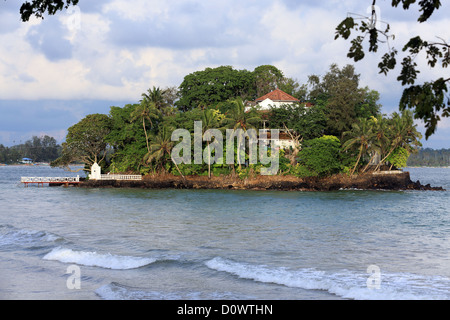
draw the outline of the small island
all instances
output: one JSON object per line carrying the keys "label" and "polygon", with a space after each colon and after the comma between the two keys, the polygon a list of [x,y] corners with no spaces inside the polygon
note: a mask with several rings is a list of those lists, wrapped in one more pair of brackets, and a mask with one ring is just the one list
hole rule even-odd
{"label": "small island", "polygon": [[307,84],[300,85],[275,67],[266,65],[258,67],[253,71],[237,70],[229,66],[210,68],[187,75],[179,88],[153,88],[144,93],[139,103],[111,107],[109,114],[92,114],[70,127],[59,158],[52,162],[50,166],[69,168],[72,163],[84,163],[87,173],[95,163],[103,173],[113,176],[118,174],[139,176],[139,179],[87,179],[78,185],[82,187],[114,187],[267,190],[300,190],[325,191],[346,189],[429,190],[444,190],[439,187],[423,186],[418,182],[412,182],[408,173],[400,170],[405,167],[410,154],[417,152],[422,137],[414,123],[412,113],[406,110],[388,115],[382,114],[378,92],[359,85],[359,76],[350,64],[341,69],[335,64],[324,77],[311,75]]}
{"label": "small island", "polygon": [[383,173],[376,175],[371,174],[359,175],[354,177],[350,177],[346,175],[335,175],[330,177],[318,178],[299,178],[292,176],[262,176],[251,178],[241,179],[237,177],[227,176],[209,178],[204,176],[188,176],[183,179],[181,176],[170,175],[146,176],[141,180],[86,180],[76,186],[83,188],[130,188],[153,189],[208,189],[231,190],[246,190],[269,191],[273,190],[286,191],[326,191],[349,190],[394,190],[398,191],[413,190],[446,191],[441,187],[432,187],[430,184],[422,185],[419,181],[413,182],[410,178],[409,172],[401,172],[394,174]]}

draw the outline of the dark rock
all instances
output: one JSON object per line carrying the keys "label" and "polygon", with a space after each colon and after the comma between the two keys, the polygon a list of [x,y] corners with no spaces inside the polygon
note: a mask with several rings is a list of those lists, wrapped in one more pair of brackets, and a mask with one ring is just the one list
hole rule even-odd
{"label": "dark rock", "polygon": [[93,180],[87,180],[80,184],[79,187],[94,188],[131,188],[164,189],[168,188],[177,189],[226,189],[249,190],[273,190],[296,191],[331,191],[345,189],[382,190],[423,190],[444,191],[443,187],[433,187],[428,184],[424,186],[418,181],[415,182],[411,181],[409,171],[395,174],[367,174],[350,177],[350,176],[338,174],[330,177],[320,178],[315,177],[307,178],[299,178],[291,176],[259,176],[242,180],[236,177],[212,177],[211,179],[203,176],[187,176],[184,180],[182,177],[169,175],[161,176],[146,176],[142,181]]}

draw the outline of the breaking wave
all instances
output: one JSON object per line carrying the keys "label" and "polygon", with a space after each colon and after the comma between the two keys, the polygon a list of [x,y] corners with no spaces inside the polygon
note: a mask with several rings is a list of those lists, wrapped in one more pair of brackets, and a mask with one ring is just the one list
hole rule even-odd
{"label": "breaking wave", "polygon": [[139,257],[115,255],[109,253],[103,254],[95,252],[75,251],[71,249],[58,247],[54,249],[43,257],[44,260],[51,260],[66,263],[72,263],[86,266],[90,266],[118,270],[136,269],[153,263],[158,260],[151,258]]}
{"label": "breaking wave", "polygon": [[253,265],[229,260],[218,257],[205,262],[206,266],[213,270],[225,272],[232,274],[243,279],[248,279],[264,283],[270,283],[311,290],[323,290],[340,297],[348,299],[363,300],[436,300],[445,300],[450,299],[450,279],[444,277],[419,275],[403,273],[393,274],[381,274],[381,281],[379,289],[370,289],[367,285],[367,280],[370,274],[362,273],[358,273],[347,270],[343,270],[338,272],[327,272],[309,268],[294,270],[283,268],[270,267],[263,265]]}

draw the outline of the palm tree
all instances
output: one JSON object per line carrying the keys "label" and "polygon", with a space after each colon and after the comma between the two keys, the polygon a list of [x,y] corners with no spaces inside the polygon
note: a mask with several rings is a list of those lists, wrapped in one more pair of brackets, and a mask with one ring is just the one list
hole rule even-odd
{"label": "palm tree", "polygon": [[146,93],[142,93],[143,100],[144,99],[146,99],[154,104],[157,110],[159,110],[162,114],[166,115],[165,108],[166,110],[167,104],[164,95],[166,94],[166,90],[161,90],[158,86],[157,89],[154,85],[152,89],[148,89]]}
{"label": "palm tree", "polygon": [[[209,129],[217,128],[219,124],[218,111],[216,110],[211,109],[207,109],[202,111],[202,135]],[[207,141],[208,155],[208,174],[209,180],[211,177],[211,169],[210,148],[210,141]]]}
{"label": "palm tree", "polygon": [[226,127],[236,129],[241,129],[245,131],[248,129],[253,128],[261,121],[261,117],[252,110],[248,112],[245,111],[245,106],[241,98],[237,98],[233,100],[229,100],[232,106],[232,107],[227,116],[224,120]]}
{"label": "palm tree", "polygon": [[149,141],[147,132],[146,127],[146,120],[150,121],[150,126],[153,127],[153,124],[152,119],[156,119],[160,117],[160,113],[156,108],[154,103],[145,98],[141,101],[141,102],[132,113],[131,116],[132,121],[136,121],[138,119],[142,119],[142,123],[146,139],[147,148],[148,152],[150,152]]}
{"label": "palm tree", "polygon": [[381,166],[397,147],[401,147],[405,148],[409,152],[414,152],[417,147],[421,146],[420,140],[422,137],[421,133],[417,131],[417,127],[414,123],[412,112],[408,110],[404,110],[401,115],[395,112],[390,120],[391,124],[388,132],[390,139],[390,143],[388,147],[387,152],[384,157],[377,166],[375,170],[378,170]]}
{"label": "palm tree", "polygon": [[368,152],[373,154],[365,167],[361,172],[365,172],[371,164],[377,155],[384,155],[386,146],[390,143],[389,138],[387,134],[388,130],[388,124],[386,120],[381,114],[376,117],[372,116],[369,119],[372,130],[372,141],[369,147]]}
{"label": "palm tree", "polygon": [[352,129],[344,133],[344,136],[350,135],[350,138],[344,142],[343,146],[344,150],[348,150],[356,146],[358,151],[358,157],[355,165],[351,173],[353,175],[362,157],[368,153],[370,147],[373,143],[374,134],[372,124],[370,120],[368,119],[361,118],[358,123],[352,124]]}
{"label": "palm tree", "polygon": [[[229,100],[232,106],[226,117],[223,121],[225,125],[225,128],[232,128],[235,130],[240,129],[245,132],[249,129],[256,129],[256,125],[261,121],[261,117],[256,113],[252,110],[248,112],[245,111],[245,106],[241,98],[237,98],[233,100]],[[239,169],[241,169],[240,157],[238,156]],[[239,135],[240,139],[242,139],[242,135]],[[240,146],[241,141],[239,141]]]}
{"label": "palm tree", "polygon": [[143,160],[150,164],[154,159],[156,163],[160,162],[162,168],[164,166],[164,162],[167,155],[170,157],[176,168],[181,176],[185,179],[184,175],[181,172],[177,164],[174,160],[171,154],[172,149],[175,143],[171,139],[171,133],[167,127],[163,127],[155,137],[153,143],[151,144],[149,153],[147,153]]}

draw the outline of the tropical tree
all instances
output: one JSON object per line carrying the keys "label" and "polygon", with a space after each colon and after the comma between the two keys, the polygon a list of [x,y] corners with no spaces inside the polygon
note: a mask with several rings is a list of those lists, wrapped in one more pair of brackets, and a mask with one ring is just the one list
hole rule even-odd
{"label": "tropical tree", "polygon": [[274,66],[270,65],[261,65],[263,66],[256,67],[253,72],[255,80],[256,91],[256,95],[259,97],[264,95],[274,90],[279,87],[282,82],[285,78],[284,77],[283,72]]}
{"label": "tropical tree", "polygon": [[[260,115],[253,109],[247,112],[245,110],[245,106],[241,98],[236,98],[227,102],[231,103],[231,107],[226,115],[225,119],[223,120],[224,128],[230,128],[236,130],[240,129],[244,132],[247,132],[248,129],[256,129],[261,120]],[[241,133],[238,137],[238,145],[240,146],[244,137]],[[239,169],[241,169],[241,163],[239,155],[238,160]]]}
{"label": "tropical tree", "polygon": [[379,170],[380,167],[395,150],[400,147],[404,148],[408,153],[416,152],[418,147],[422,145],[420,141],[422,137],[421,133],[417,131],[417,127],[414,123],[412,112],[408,110],[404,110],[401,114],[394,112],[390,120],[389,132],[389,145],[386,153],[375,169],[375,170]]}
{"label": "tropical tree", "polygon": [[173,158],[171,153],[174,145],[174,143],[171,139],[171,132],[168,127],[162,127],[158,134],[154,138],[152,144],[151,144],[149,153],[143,159],[148,163],[155,161],[156,164],[160,164],[163,169],[168,157],[173,162],[180,175],[185,178],[181,172],[177,164]]}
{"label": "tropical tree", "polygon": [[324,135],[324,136],[310,140],[305,141],[300,152],[299,153],[300,165],[306,167],[313,175],[324,176],[332,174],[339,171],[341,167],[341,141],[335,136]]}
{"label": "tropical tree", "polygon": [[155,104],[156,108],[161,109],[164,105],[164,91],[163,91],[158,87],[154,87],[153,85],[153,88],[147,90],[147,93],[143,93],[142,96],[142,97],[147,99]]}
{"label": "tropical tree", "polygon": [[[217,110],[211,109],[207,109],[202,111],[202,136],[207,130],[216,128],[218,127],[221,120],[220,117],[220,112]],[[207,141],[208,163],[208,177],[211,178],[211,164],[210,145],[210,141]]]}
{"label": "tropical tree", "polygon": [[410,154],[406,149],[402,147],[397,147],[390,155],[386,160],[391,164],[390,169],[391,170],[394,166],[397,168],[401,168],[406,167],[408,159],[410,155]]}
{"label": "tropical tree", "polygon": [[176,93],[174,88],[167,88],[162,90],[160,87],[154,87],[154,85],[152,89],[148,89],[147,92],[142,94],[142,98],[147,100],[151,103],[153,103],[156,108],[163,116],[167,116],[172,114],[173,108],[171,105],[173,105],[176,98]]}
{"label": "tropical tree", "polygon": [[349,136],[349,138],[343,143],[343,147],[344,151],[352,149],[358,150],[358,156],[354,167],[351,173],[353,175],[362,157],[368,154],[369,151],[374,142],[374,133],[372,123],[370,119],[361,118],[358,122],[353,124],[351,130],[344,132],[344,137]]}
{"label": "tropical tree", "polygon": [[343,132],[351,130],[353,123],[358,121],[359,118],[368,118],[371,116],[377,116],[381,106],[377,103],[379,98],[378,92],[371,90],[366,87],[362,88],[359,86],[360,76],[356,71],[353,65],[347,65],[340,69],[337,64],[332,64],[329,71],[325,75],[321,77],[314,75],[309,76],[308,82],[311,88],[309,95],[310,101],[317,105],[324,104],[324,111],[326,115],[327,121],[325,132],[331,135],[340,136]]}
{"label": "tropical tree", "polygon": [[147,147],[148,152],[150,152],[149,141],[146,126],[146,119],[150,122],[151,127],[153,127],[152,119],[157,119],[160,115],[160,111],[156,107],[156,103],[151,101],[146,97],[144,97],[136,108],[131,115],[132,121],[136,121],[142,118],[142,124],[144,131],[146,139]]}
{"label": "tropical tree", "polygon": [[112,128],[107,138],[107,142],[114,148],[114,152],[111,157],[111,169],[121,172],[134,171],[139,171],[143,163],[143,158],[148,151],[147,142],[144,129],[142,131],[142,125],[140,121],[133,120],[132,115],[140,105],[137,104],[128,104],[123,107],[111,106],[109,116],[112,122]]}
{"label": "tropical tree", "polygon": [[227,113],[225,118],[223,122],[226,128],[241,129],[245,131],[248,129],[256,129],[261,120],[260,115],[255,111],[257,110],[252,109],[246,113],[246,108],[241,98],[236,98],[228,101],[231,105],[231,107]]}
{"label": "tropical tree", "polygon": [[51,163],[51,166],[56,167],[64,167],[70,170],[69,165],[73,162],[80,161],[88,165],[99,163],[105,159],[108,149],[107,137],[111,130],[111,120],[107,115],[101,114],[91,114],[82,119],[82,120],[68,129],[68,133],[66,137],[66,141],[62,145],[63,149],[60,157]]}
{"label": "tropical tree", "polygon": [[382,155],[386,153],[385,149],[389,146],[390,142],[389,134],[389,124],[386,118],[382,115],[378,115],[377,117],[372,116],[369,120],[371,127],[373,136],[372,137],[371,145],[369,153],[373,154],[365,167],[361,172],[365,172],[372,163],[377,155]]}
{"label": "tropical tree", "polygon": [[323,106],[307,106],[303,103],[299,104],[284,104],[278,107],[272,107],[270,111],[269,122],[271,128],[289,128],[290,131],[295,133],[301,140],[309,140],[323,136],[326,125],[326,118]]}
{"label": "tropical tree", "polygon": [[247,70],[236,70],[230,66],[221,66],[216,68],[207,68],[202,71],[197,71],[185,76],[183,81],[179,87],[180,98],[176,103],[177,107],[183,111],[187,111],[196,108],[200,105],[215,105],[222,102],[239,97],[243,99],[255,99],[254,78],[254,73]]}

